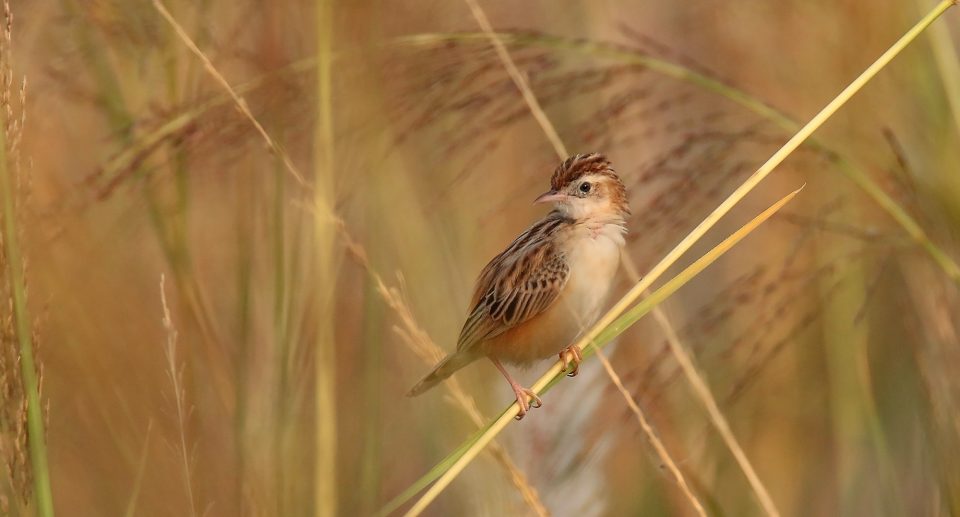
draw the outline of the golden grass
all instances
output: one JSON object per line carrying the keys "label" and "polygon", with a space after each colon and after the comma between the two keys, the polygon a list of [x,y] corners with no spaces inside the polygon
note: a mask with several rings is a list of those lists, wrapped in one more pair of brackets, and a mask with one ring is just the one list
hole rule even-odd
{"label": "golden grass", "polygon": [[[449,470],[483,433],[502,400],[485,385],[487,364],[462,373],[435,393],[442,406],[401,397],[409,376],[453,335],[473,270],[511,235],[530,210],[521,201],[553,160],[533,119],[556,151],[597,150],[615,156],[635,201],[625,265],[650,266],[801,126],[785,113],[809,114],[830,84],[844,84],[896,28],[911,22],[913,3],[880,10],[850,1],[795,19],[799,1],[761,12],[739,13],[717,4],[692,11],[671,2],[651,2],[627,22],[592,4],[557,10],[485,0],[385,11],[363,2],[163,3],[174,26],[154,4],[108,0],[91,9],[76,0],[23,6],[16,25],[17,67],[31,79],[31,122],[22,141],[22,114],[6,101],[7,166],[23,147],[25,174],[10,166],[20,265],[0,252],[0,272],[20,268],[41,409],[54,505],[105,514],[148,515],[177,507],[180,513],[369,515],[395,494],[394,509]],[[630,327],[629,346],[584,372],[609,377],[563,384],[586,397],[564,397],[488,443],[487,456],[428,509],[445,513],[573,513],[585,507],[612,514],[761,513],[774,504],[785,514],[885,511],[930,514],[958,509],[955,344],[955,257],[956,191],[949,190],[956,139],[946,109],[954,99],[944,59],[956,51],[932,32],[933,48],[911,48],[862,99],[797,148],[765,194],[808,180],[801,202],[671,301],[668,322],[657,303],[683,283],[671,279],[666,290],[645,289],[595,341],[606,342]],[[0,457],[0,514],[38,514],[28,414],[12,290],[0,282],[6,311],[0,311]],[[166,271],[178,337],[172,368],[157,345],[171,335],[157,322],[156,271]],[[459,440],[462,427],[482,429],[414,485],[408,485]],[[467,12],[481,13],[480,32],[444,33],[470,24]],[[717,21],[691,35],[682,30],[705,13]],[[882,126],[898,142],[896,162],[878,136]],[[187,395],[175,416],[169,375]],[[856,44],[832,48],[857,28]],[[690,371],[706,393],[687,388]],[[7,74],[3,93],[16,96]],[[648,311],[655,319],[631,326]]]}

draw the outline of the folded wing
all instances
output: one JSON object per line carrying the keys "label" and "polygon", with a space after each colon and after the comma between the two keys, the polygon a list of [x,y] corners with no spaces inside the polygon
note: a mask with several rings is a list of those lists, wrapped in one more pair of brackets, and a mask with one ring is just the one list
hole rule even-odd
{"label": "folded wing", "polygon": [[554,233],[563,230],[572,222],[559,214],[552,213],[519,236],[508,248],[489,263],[478,280],[473,299],[473,307],[462,329],[458,342],[458,351],[468,349],[477,343],[494,337],[540,314],[556,301],[569,277],[569,268],[564,255],[558,248]]}

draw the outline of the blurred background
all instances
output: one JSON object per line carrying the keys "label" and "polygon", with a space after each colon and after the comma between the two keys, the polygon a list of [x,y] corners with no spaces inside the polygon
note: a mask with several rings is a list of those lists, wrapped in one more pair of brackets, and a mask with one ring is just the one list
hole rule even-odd
{"label": "blurred background", "polygon": [[[420,398],[403,396],[440,352],[453,350],[477,272],[545,209],[532,203],[559,160],[465,3],[446,1],[168,1],[168,9],[290,158],[300,182],[149,1],[11,1],[12,38],[2,50],[13,80],[3,87],[10,171],[17,174],[17,216],[43,401],[54,506],[60,515],[373,515],[502,409],[513,395],[492,365],[478,362]],[[661,306],[685,346],[691,349],[733,431],[783,515],[960,515],[960,279],[955,274],[960,208],[960,89],[957,70],[958,12],[948,11],[682,260],[687,264],[759,211],[804,183],[807,187],[787,208]],[[483,7],[570,152],[604,152],[627,184],[633,212],[627,254],[641,275],[829,100],[933,6],[926,1],[595,1],[485,1]],[[595,359],[544,397],[544,407],[506,429],[494,454],[482,454],[427,511],[431,515],[692,515],[693,510]],[[763,515],[750,486],[677,367],[656,321],[646,317],[606,353],[710,515]],[[8,303],[3,303],[0,505],[10,515],[35,514],[19,361]],[[520,375],[528,383],[548,368],[545,362]],[[329,91],[322,86],[323,58],[331,58]],[[891,213],[914,219],[922,233],[898,223]],[[623,273],[610,302],[632,284]],[[171,319],[164,325],[161,276]],[[12,289],[4,262],[4,298]]]}

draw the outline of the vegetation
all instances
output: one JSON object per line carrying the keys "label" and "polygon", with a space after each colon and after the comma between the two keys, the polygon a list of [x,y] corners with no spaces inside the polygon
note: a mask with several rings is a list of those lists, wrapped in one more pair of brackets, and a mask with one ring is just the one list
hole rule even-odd
{"label": "vegetation", "polygon": [[[475,1],[392,5],[370,2],[61,2],[7,4],[0,53],[0,237],[0,457],[0,515],[378,515],[409,514],[652,515],[932,515],[960,513],[960,383],[960,272],[956,230],[960,224],[960,111],[953,2],[883,7],[853,0],[813,7],[809,2],[684,4],[674,2],[544,5]],[[546,392],[544,406],[517,423],[509,391],[487,364],[469,367],[423,398],[407,399],[404,392],[455,340],[477,271],[542,209],[529,203],[543,188],[560,155],[593,151],[607,153],[629,188],[633,213],[623,274],[607,315],[582,339],[588,359],[572,381],[548,360],[525,373],[524,382]]]}

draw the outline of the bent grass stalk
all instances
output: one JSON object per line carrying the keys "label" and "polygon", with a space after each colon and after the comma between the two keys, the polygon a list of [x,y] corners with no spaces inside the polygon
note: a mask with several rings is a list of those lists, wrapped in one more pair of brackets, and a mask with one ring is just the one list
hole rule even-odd
{"label": "bent grass stalk", "polygon": [[510,77],[514,82],[530,109],[531,113],[538,123],[561,160],[565,159],[568,155],[566,148],[554,127],[540,106],[526,79],[516,66],[503,43],[493,29],[485,13],[476,0],[465,0],[478,24],[487,36]]}
{"label": "bent grass stalk", "polygon": [[[624,314],[628,306],[638,299],[640,295],[715,224],[820,127],[827,120],[922,32],[957,1],[943,0],[890,47],[797,132],[754,173],[743,183],[677,245],[639,282],[585,334],[578,344],[584,349],[585,357],[594,350],[589,346],[595,342],[607,343],[599,338],[613,332],[609,339],[623,331],[627,327],[620,327],[624,318],[645,314],[653,306],[646,302],[655,299],[678,279],[683,272]],[[518,412],[518,406],[515,402],[475,440],[469,440],[441,463],[452,465],[443,470],[443,474],[406,515],[417,515],[432,501],[493,437],[503,429]],[[559,360],[532,386],[538,394],[557,381],[563,366]],[[674,286],[674,290],[690,278],[685,278]],[[792,194],[773,207],[779,208]],[[960,280],[960,274],[951,277]]]}
{"label": "bent grass stalk", "polygon": [[[279,143],[275,141],[251,112],[247,103],[228,82],[186,32],[166,8],[160,0],[153,0],[153,6],[169,24],[179,38],[202,63],[207,71],[231,97],[231,99],[244,116],[248,119],[267,144],[272,152],[281,158],[286,169],[301,187],[308,187],[308,183],[293,163],[289,156],[282,148]],[[323,57],[322,52],[317,61],[322,65]]]}

